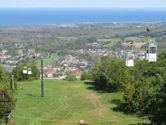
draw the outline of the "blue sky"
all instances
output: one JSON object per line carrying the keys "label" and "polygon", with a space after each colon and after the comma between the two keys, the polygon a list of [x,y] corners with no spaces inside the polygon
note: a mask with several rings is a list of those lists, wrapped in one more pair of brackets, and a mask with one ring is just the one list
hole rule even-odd
{"label": "blue sky", "polygon": [[64,8],[165,8],[166,10],[166,0],[0,0],[0,7],[2,8],[6,7],[10,8],[11,7],[18,8],[22,7],[20,8],[25,7],[25,8],[32,7],[47,7]]}

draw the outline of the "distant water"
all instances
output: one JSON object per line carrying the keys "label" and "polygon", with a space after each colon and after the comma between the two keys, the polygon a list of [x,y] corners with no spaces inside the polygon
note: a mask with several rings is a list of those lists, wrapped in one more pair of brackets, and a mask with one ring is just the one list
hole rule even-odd
{"label": "distant water", "polygon": [[40,8],[36,9],[32,8],[26,9],[13,9],[1,8],[0,11],[0,26],[12,26],[21,25],[19,26],[26,25],[48,25],[65,24],[86,23],[107,23],[118,22],[122,23],[135,22],[166,22],[166,9],[159,9],[161,10],[153,9],[149,9],[151,10],[145,9],[95,9],[45,9]]}

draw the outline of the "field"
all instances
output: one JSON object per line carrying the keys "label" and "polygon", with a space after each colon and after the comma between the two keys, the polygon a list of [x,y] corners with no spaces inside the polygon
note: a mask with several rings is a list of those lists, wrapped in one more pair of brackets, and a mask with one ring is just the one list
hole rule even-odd
{"label": "field", "polygon": [[12,115],[12,119],[8,125],[78,125],[78,122],[82,119],[86,121],[90,125],[137,125],[137,123],[148,122],[134,115],[128,115],[120,112],[112,110],[117,106],[116,103],[122,98],[122,93],[107,93],[95,90],[91,85],[83,83],[84,82],[78,81],[73,82],[48,80],[45,83],[45,97],[40,97],[40,81],[26,82],[18,82],[18,89],[15,96],[17,97],[16,107]]}
{"label": "field", "polygon": [[[44,66],[48,66],[54,64],[55,64],[58,59],[59,58],[57,54],[54,54],[49,57],[43,59],[44,65]],[[41,66],[41,60],[39,59],[35,61],[35,62],[38,68],[39,67]]]}

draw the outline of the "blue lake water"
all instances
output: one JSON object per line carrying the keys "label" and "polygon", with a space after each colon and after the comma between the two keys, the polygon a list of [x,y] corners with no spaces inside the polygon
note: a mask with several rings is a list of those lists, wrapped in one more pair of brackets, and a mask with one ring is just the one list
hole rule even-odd
{"label": "blue lake water", "polygon": [[61,9],[56,9],[38,8],[18,9],[14,9],[0,8],[0,26],[5,26],[26,25],[49,25],[64,24],[85,23],[106,23],[119,22],[123,23],[134,22],[166,22],[166,9],[115,9]]}

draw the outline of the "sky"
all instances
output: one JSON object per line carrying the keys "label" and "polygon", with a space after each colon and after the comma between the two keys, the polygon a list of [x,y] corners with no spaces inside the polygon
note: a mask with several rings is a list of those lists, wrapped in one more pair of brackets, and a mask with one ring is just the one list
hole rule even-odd
{"label": "sky", "polygon": [[166,10],[166,0],[0,0],[0,8],[20,8],[43,7],[60,8],[165,8]]}

